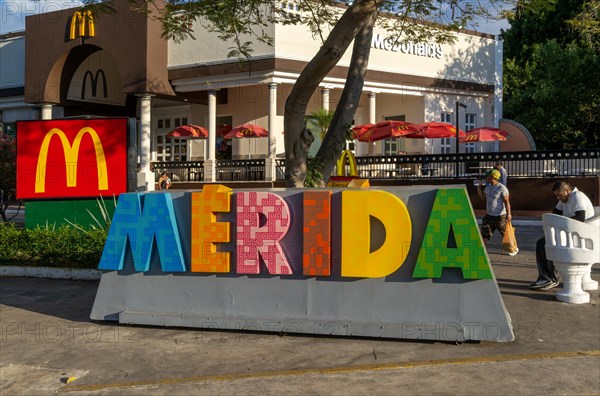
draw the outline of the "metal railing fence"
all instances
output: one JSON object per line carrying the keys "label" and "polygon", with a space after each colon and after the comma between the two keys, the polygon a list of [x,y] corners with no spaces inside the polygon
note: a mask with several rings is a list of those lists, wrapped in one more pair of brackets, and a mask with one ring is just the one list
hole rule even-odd
{"label": "metal railing fence", "polygon": [[265,159],[248,159],[246,160],[217,160],[217,167],[216,165],[217,174],[216,181],[265,181]]}
{"label": "metal railing fence", "polygon": [[[495,153],[479,153],[424,155],[377,156],[363,157],[356,157],[358,177],[380,179],[445,178],[461,178],[484,177],[487,172],[492,169],[497,162],[501,162],[511,178],[542,177],[600,176],[600,149],[593,149],[541,151]],[[346,159],[345,174],[350,172],[350,162]]]}
{"label": "metal railing fence", "polygon": [[[600,147],[591,149],[488,153],[465,153],[457,154],[376,156],[356,157],[358,177],[376,179],[414,179],[481,178],[500,161],[506,169],[510,178],[600,176]],[[265,181],[265,159],[246,159],[244,160],[216,160],[217,181]],[[163,170],[167,170],[173,181],[204,181],[204,161],[188,161],[186,162],[155,162],[152,167],[158,174]],[[276,180],[285,179],[285,159],[276,159]],[[350,166],[346,159],[345,174],[349,174]]]}
{"label": "metal railing fence", "polygon": [[156,175],[156,182],[161,172],[166,170],[173,183],[174,182],[181,182],[204,181],[204,161],[172,161],[170,162],[152,162],[151,167]]}

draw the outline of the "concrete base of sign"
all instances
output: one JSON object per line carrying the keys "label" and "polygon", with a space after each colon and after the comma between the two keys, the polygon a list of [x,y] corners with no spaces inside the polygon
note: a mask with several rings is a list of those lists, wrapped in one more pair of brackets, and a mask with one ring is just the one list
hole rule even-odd
{"label": "concrete base of sign", "polygon": [[[102,277],[91,315],[92,320],[110,320],[122,323],[259,331],[457,341],[473,340],[510,341],[514,339],[509,315],[505,308],[485,250],[481,250],[489,268],[489,278],[465,279],[460,268],[443,268],[440,276],[415,277],[414,272],[429,230],[443,228],[442,233],[428,234],[428,242],[438,247],[439,260],[453,264],[441,256],[456,254],[455,245],[474,237],[479,244],[481,239],[464,187],[448,187],[456,197],[466,200],[449,204],[442,216],[439,208],[447,207],[437,201],[440,192],[437,187],[394,187],[385,189],[406,204],[411,217],[412,238],[405,261],[391,275],[375,278],[345,277],[341,276],[341,228],[332,227],[332,263],[330,276],[306,276],[302,274],[302,189],[270,190],[286,200],[292,214],[290,230],[280,244],[294,271],[292,275],[269,275],[263,266],[259,275],[236,274],[235,241],[221,244],[221,249],[231,253],[232,270],[227,273],[163,272],[158,254],[152,255],[148,272],[136,272],[130,253],[126,252],[123,270],[105,272]],[[191,193],[173,191],[171,195],[183,252],[189,264]],[[341,224],[342,190],[333,189],[331,224]],[[371,247],[385,241],[385,227],[372,223],[364,238],[371,238]],[[453,228],[444,220],[453,210],[460,211],[456,221],[468,225],[469,234],[460,234],[458,222]],[[220,214],[219,222],[231,222],[231,228],[235,230],[235,212]],[[437,208],[436,219],[430,221],[431,208]],[[476,260],[473,249],[469,257]]]}
{"label": "concrete base of sign", "polygon": [[[103,275],[91,316],[92,320],[111,320],[126,324],[131,324],[295,333],[454,341],[476,340],[495,341],[512,341],[513,335],[508,315],[499,299],[492,304],[482,305],[480,300],[469,296],[487,294],[484,290],[497,290],[495,280],[482,280],[471,282],[466,289],[456,282],[456,276],[446,277],[435,284],[430,280],[421,280],[409,284],[401,282],[387,282],[383,279],[364,279],[344,282],[310,279],[306,280],[243,276],[201,275],[196,276],[155,273],[123,273],[112,271]],[[446,294],[446,298],[440,298],[439,292]]]}

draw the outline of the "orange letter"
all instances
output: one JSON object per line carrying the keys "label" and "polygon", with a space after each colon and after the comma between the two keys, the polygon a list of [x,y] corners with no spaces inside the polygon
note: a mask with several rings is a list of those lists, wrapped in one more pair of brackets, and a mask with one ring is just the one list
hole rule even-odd
{"label": "orange letter", "polygon": [[307,191],[303,193],[304,224],[303,235],[303,274],[311,276],[329,276],[330,272],[331,254],[330,256],[331,244],[330,215],[331,199],[331,191]]}
{"label": "orange letter", "polygon": [[216,245],[212,242],[230,242],[230,223],[216,222],[216,215],[212,212],[230,212],[231,189],[221,185],[205,185],[202,192],[192,193],[191,212],[191,272],[212,272],[225,273],[230,271],[230,252],[217,252]]}

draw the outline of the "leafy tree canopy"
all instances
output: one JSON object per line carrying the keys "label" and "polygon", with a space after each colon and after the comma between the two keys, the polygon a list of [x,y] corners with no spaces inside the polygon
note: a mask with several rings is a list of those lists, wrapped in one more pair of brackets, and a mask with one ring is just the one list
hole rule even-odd
{"label": "leafy tree canopy", "polygon": [[600,92],[597,87],[600,83],[600,64],[598,40],[599,36],[600,1],[566,0],[532,0],[520,2],[514,14],[510,19],[511,28],[504,33],[505,47],[504,76],[505,116],[520,122],[528,128],[540,148],[575,148],[600,146]]}

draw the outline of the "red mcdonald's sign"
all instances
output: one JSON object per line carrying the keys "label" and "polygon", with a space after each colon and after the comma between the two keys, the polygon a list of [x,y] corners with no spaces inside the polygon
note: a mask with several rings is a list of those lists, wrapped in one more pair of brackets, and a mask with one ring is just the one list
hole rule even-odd
{"label": "red mcdonald's sign", "polygon": [[22,199],[113,196],[126,191],[127,179],[127,118],[118,119],[23,121],[17,122],[17,198]]}

